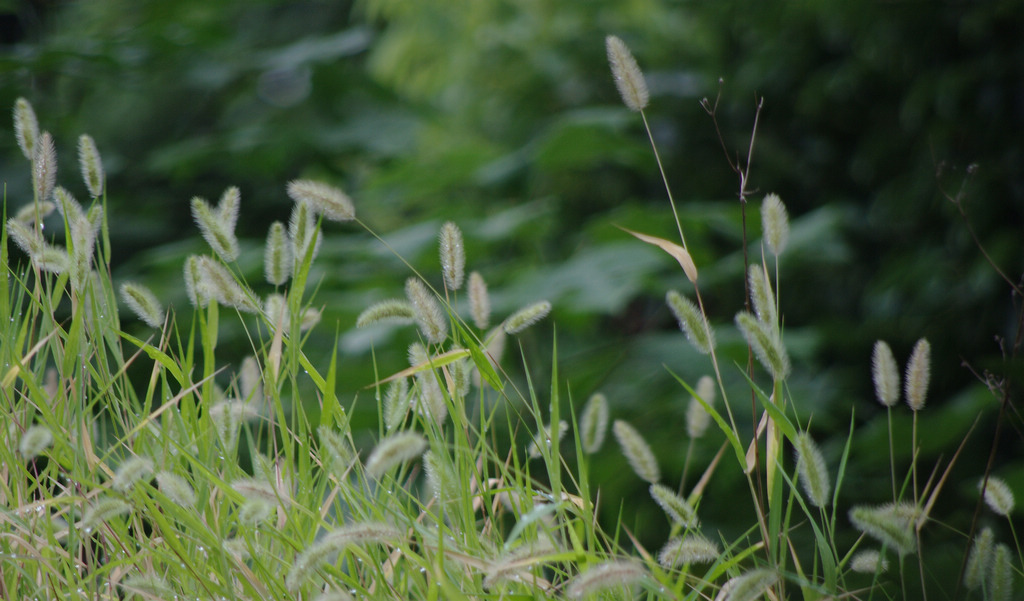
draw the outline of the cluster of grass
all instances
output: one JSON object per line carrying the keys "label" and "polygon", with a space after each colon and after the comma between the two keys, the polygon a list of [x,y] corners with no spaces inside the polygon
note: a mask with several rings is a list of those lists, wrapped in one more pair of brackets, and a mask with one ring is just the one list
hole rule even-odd
{"label": "cluster of grass", "polygon": [[[417,327],[420,341],[408,348],[409,367],[366,383],[380,411],[372,446],[350,428],[351,400],[338,394],[336,354],[326,365],[314,365],[304,350],[308,329],[321,326],[309,275],[322,237],[338,222],[362,226],[352,201],[339,189],[319,181],[292,180],[285,191],[295,203],[290,218],[269,227],[261,282],[241,270],[235,229],[242,203],[238,189],[228,188],[216,206],[195,197],[190,209],[211,253],[187,258],[182,277],[192,306],[167,311],[143,283],[111,281],[105,181],[99,152],[88,136],[80,138],[79,156],[89,201],[85,207],[57,183],[54,141],[38,127],[30,103],[20,99],[15,108],[15,133],[33,172],[33,200],[6,216],[1,251],[9,283],[0,290],[1,437],[0,594],[6,598],[277,599],[663,598],[668,599],[903,598],[915,578],[928,591],[920,537],[946,476],[919,483],[916,461],[907,475],[890,468],[893,495],[876,506],[838,507],[850,442],[836,465],[828,465],[809,430],[813,416],[798,415],[787,393],[788,361],[777,281],[789,228],[784,204],[771,194],[762,203],[766,249],[747,268],[748,305],[733,321],[751,348],[747,391],[762,415],[752,437],[732,417],[737,392],[725,388],[712,325],[679,221],[679,243],[630,231],[677,259],[692,290],[668,292],[666,301],[692,344],[708,357],[708,377],[679,385],[692,396],[685,427],[691,442],[720,433],[723,447],[689,492],[665,473],[637,428],[614,418],[600,393],[578,407],[560,393],[556,340],[552,345],[551,383],[515,382],[502,369],[504,351],[522,331],[546,317],[552,306],[541,300],[493,324],[484,275],[467,271],[461,231],[447,222],[439,234],[442,274],[419,274],[411,265],[403,299],[382,299],[361,314],[355,327],[384,322]],[[599,468],[591,459],[609,432],[671,524],[660,549],[646,550],[621,522],[602,529],[595,514]],[[964,540],[964,589],[976,598],[1008,600],[1020,565],[1019,542],[987,528]],[[743,536],[730,540],[700,522],[700,503],[719,465],[732,457],[742,466],[757,519]],[[879,400],[893,412],[902,391],[916,416],[928,393],[929,345],[919,342],[903,377],[886,343],[877,344],[873,369]],[[628,107],[642,114],[648,98],[642,75],[624,43],[611,36],[607,46],[613,73]],[[217,357],[221,319],[239,320],[248,336],[252,355],[232,365]],[[1000,479],[985,477],[981,492],[993,512],[1009,515],[1014,496]],[[129,314],[145,325],[147,335],[133,336],[120,323]],[[44,226],[63,228],[66,247],[56,246]],[[851,547],[836,534],[851,527],[861,533]],[[531,431],[525,446],[498,433]],[[737,166],[745,203],[750,172]],[[21,249],[14,262],[8,255],[8,239]]]}

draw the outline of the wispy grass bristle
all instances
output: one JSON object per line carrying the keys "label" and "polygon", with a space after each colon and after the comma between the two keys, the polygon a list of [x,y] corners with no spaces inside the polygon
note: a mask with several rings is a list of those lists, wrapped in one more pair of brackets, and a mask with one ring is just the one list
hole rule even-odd
{"label": "wispy grass bristle", "polygon": [[286,283],[291,276],[294,263],[292,252],[293,248],[289,242],[287,233],[284,224],[278,220],[271,224],[265,245],[264,256],[264,272],[267,282],[276,286],[280,286]]}
{"label": "wispy grass bristle", "polygon": [[165,314],[162,306],[155,294],[143,285],[132,282],[124,282],[120,289],[122,300],[139,319],[151,327],[160,328],[163,324]]}
{"label": "wispy grass bristle", "polygon": [[699,521],[695,511],[684,498],[665,485],[656,483],[651,485],[649,491],[651,496],[659,506],[674,523],[688,529],[699,527]]}
{"label": "wispy grass bristle", "polygon": [[87,189],[94,199],[103,195],[105,181],[105,175],[100,154],[92,137],[84,134],[79,137],[78,156],[81,173]]}
{"label": "wispy grass bristle", "polygon": [[416,315],[412,302],[401,299],[388,299],[376,303],[367,308],[357,317],[356,326],[360,328],[379,323],[411,324],[415,321]]}
{"label": "wispy grass bristle", "polygon": [[[706,433],[711,421],[711,415],[696,398],[691,397],[687,407],[686,418],[686,426],[688,435],[695,439],[700,438]],[[710,406],[714,404],[716,392],[716,382],[712,377],[705,375],[700,378],[694,390],[698,397]]]}
{"label": "wispy grass bristle", "polygon": [[355,218],[355,210],[351,199],[340,189],[318,181],[300,179],[289,182],[287,186],[287,195],[298,203],[308,203],[313,210],[328,220],[340,222],[349,221]]}
{"label": "wispy grass bristle", "polygon": [[226,228],[233,232],[236,228],[240,212],[240,189],[236,186],[229,186],[222,194],[217,207],[216,217]]}
{"label": "wispy grass bristle", "polygon": [[698,533],[693,533],[674,538],[665,544],[659,552],[658,557],[659,564],[668,569],[676,568],[696,563],[707,563],[715,561],[721,553],[717,544]]}
{"label": "wispy grass bristle", "polygon": [[715,340],[713,332],[707,323],[706,319],[694,303],[673,289],[666,294],[666,301],[673,314],[678,322],[679,326],[695,349],[702,354],[710,354],[715,347]]}
{"label": "wispy grass bristle", "polygon": [[551,303],[547,301],[542,301],[530,305],[519,310],[506,319],[503,325],[503,328],[506,334],[513,335],[518,334],[546,317],[550,312],[552,308]]}
{"label": "wispy grass bristle", "polygon": [[795,437],[794,446],[796,455],[797,469],[801,483],[807,495],[808,500],[813,506],[821,508],[826,507],[830,502],[831,484],[830,479],[823,456],[817,445],[807,432],[802,432]]}
{"label": "wispy grass bristle", "polygon": [[154,465],[152,460],[146,457],[138,456],[134,456],[127,459],[120,464],[115,472],[111,485],[114,490],[120,492],[127,492],[131,490],[137,482],[151,477],[154,472]]}
{"label": "wispy grass bristle", "polygon": [[905,397],[910,408],[915,411],[921,410],[925,404],[930,375],[930,358],[931,350],[930,343],[923,338],[916,343],[906,368],[905,385]]}
{"label": "wispy grass bristle", "polygon": [[744,310],[736,314],[735,323],[743,336],[752,349],[759,362],[772,376],[774,380],[779,381],[785,380],[789,375],[791,368],[788,354],[777,332],[770,326],[760,321],[753,315]]}
{"label": "wispy grass bristle", "polygon": [[572,580],[566,588],[566,597],[570,599],[580,599],[599,592],[614,588],[633,586],[649,579],[649,573],[641,564],[635,561],[622,559],[606,561],[590,567]]}
{"label": "wispy grass bristle", "polygon": [[15,136],[19,147],[27,160],[34,161],[36,148],[40,135],[37,117],[30,102],[24,98],[19,97],[15,103],[13,114]]}
{"label": "wispy grass bristle", "polygon": [[273,507],[281,506],[287,508],[291,503],[291,497],[284,491],[277,488],[266,481],[255,478],[241,478],[231,482],[231,489],[243,496],[246,501],[258,501],[269,505]]}
{"label": "wispy grass bristle", "polygon": [[415,320],[424,338],[431,344],[439,344],[447,338],[448,332],[448,324],[445,314],[433,293],[429,291],[422,281],[415,277],[407,279],[405,289],[407,297],[413,309]]}
{"label": "wispy grass bristle", "polygon": [[655,456],[646,442],[637,430],[630,424],[622,420],[616,420],[613,425],[613,432],[623,452],[635,474],[642,479],[652,484],[657,483],[660,479],[660,469]]}
{"label": "wispy grass bristle", "polygon": [[898,366],[891,349],[886,342],[880,340],[875,343],[872,358],[872,377],[877,398],[884,407],[892,407],[898,402],[900,394],[900,376]]}
{"label": "wispy grass bristle", "polygon": [[461,288],[464,279],[466,255],[461,231],[455,223],[449,221],[443,224],[439,236],[439,251],[443,277],[446,288],[450,291],[455,291]]}
{"label": "wispy grass bristle", "polygon": [[491,306],[487,286],[485,280],[478,272],[475,271],[470,273],[468,281],[468,291],[470,306],[470,312],[475,325],[482,330],[486,329],[489,325]]}
{"label": "wispy grass bristle", "polygon": [[878,550],[870,549],[860,551],[852,557],[850,564],[850,568],[853,572],[872,574],[880,574],[886,572],[889,566],[888,562]]}
{"label": "wispy grass bristle", "polygon": [[616,36],[608,35],[606,39],[606,48],[609,62],[615,83],[624,103],[630,110],[639,112],[645,108],[649,101],[649,94],[645,79],[633,56],[628,48],[622,40]]}
{"label": "wispy grass bristle", "polygon": [[41,425],[33,425],[26,429],[21,437],[18,448],[19,452],[24,459],[30,460],[40,455],[48,448],[52,446],[54,438],[52,432],[48,427]]}
{"label": "wispy grass bristle", "polygon": [[765,197],[761,207],[761,216],[765,242],[771,253],[777,257],[781,255],[788,243],[789,235],[789,223],[787,209],[778,194],[770,193]]}
{"label": "wispy grass bristle", "polygon": [[1015,504],[1015,500],[1013,492],[1003,479],[994,476],[990,476],[986,483],[983,478],[978,485],[980,491],[984,486],[984,500],[987,506],[995,513],[1002,516],[1009,516],[1013,511]]}
{"label": "wispy grass bristle", "polygon": [[582,448],[586,453],[591,454],[598,452],[604,444],[610,420],[610,412],[605,394],[595,393],[590,398],[581,413],[579,421],[579,429]]}
{"label": "wispy grass bristle", "polygon": [[427,447],[427,441],[423,436],[415,432],[407,431],[388,435],[381,439],[368,458],[365,465],[366,472],[372,477],[378,478],[397,465],[414,459],[422,455]]}

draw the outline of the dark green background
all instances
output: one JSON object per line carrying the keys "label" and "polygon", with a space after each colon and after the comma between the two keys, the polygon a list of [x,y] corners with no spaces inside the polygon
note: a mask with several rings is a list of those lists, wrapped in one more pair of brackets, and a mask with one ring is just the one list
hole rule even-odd
{"label": "dark green background", "polygon": [[[885,415],[873,400],[869,357],[875,339],[888,339],[901,363],[920,336],[933,342],[933,388],[922,417],[923,470],[948,460],[976,416],[981,418],[935,512],[953,530],[967,530],[994,431],[998,404],[966,366],[1007,379],[1018,397],[1021,363],[1011,359],[1021,302],[985,260],[945,193],[963,192],[969,221],[994,262],[1016,283],[1024,267],[1024,5],[1020,2],[670,2],[651,0],[540,1],[332,2],[106,0],[95,2],[0,2],[0,107],[26,96],[58,143],[62,183],[84,198],[73,147],[80,132],[95,137],[108,171],[116,277],[142,279],[179,311],[190,313],[178,279],[183,256],[204,250],[186,205],[194,194],[213,200],[230,184],[242,188],[243,269],[261,282],[261,244],[271,220],[289,216],[284,182],[299,176],[339,184],[354,197],[360,217],[418,268],[436,274],[436,232],[442,220],[455,220],[465,231],[470,267],[485,274],[499,317],[537,298],[552,300],[555,317],[521,338],[535,381],[545,382],[556,323],[563,391],[579,406],[595,390],[608,394],[615,417],[631,420],[650,439],[671,485],[680,477],[686,444],[682,426],[686,398],[665,367],[693,382],[711,367],[688,348],[662,301],[667,288],[692,291],[674,261],[612,227],[617,224],[668,238],[675,231],[664,190],[639,117],[620,104],[605,61],[604,36],[612,32],[628,42],[652,89],[648,118],[662,155],[718,334],[737,413],[748,424],[750,407],[734,363],[746,363],[746,350],[730,324],[742,301],[742,234],[738,184],[700,100],[720,98],[717,115],[729,157],[745,156],[758,99],[764,99],[751,174],[748,238],[757,257],[760,198],[779,192],[791,213],[793,234],[779,285],[787,339],[795,364],[789,392],[835,469],[852,415],[857,429],[839,521],[852,503],[884,501],[888,488]],[[371,302],[399,294],[408,269],[357,227],[331,225],[314,276],[323,281],[317,298],[328,310],[313,343],[329,353],[336,327],[341,334],[343,399],[372,381],[371,343],[384,370],[401,368],[411,330],[354,332],[354,315]],[[592,467],[609,521],[624,507],[642,509],[624,523],[657,545],[666,523],[611,445]],[[751,522],[748,495],[732,465],[722,468],[707,491],[704,521],[733,537]],[[1021,416],[1014,408],[999,448],[996,472],[1024,493]],[[5,123],[0,142],[9,207],[24,203],[31,189],[28,169]],[[963,539],[939,525],[925,531],[934,541],[935,579],[948,584],[946,564],[958,566]],[[901,466],[909,462],[909,410],[898,409],[895,418]],[[719,447],[714,432],[698,445],[696,472]],[[227,343],[244,352],[245,338],[227,333]]]}

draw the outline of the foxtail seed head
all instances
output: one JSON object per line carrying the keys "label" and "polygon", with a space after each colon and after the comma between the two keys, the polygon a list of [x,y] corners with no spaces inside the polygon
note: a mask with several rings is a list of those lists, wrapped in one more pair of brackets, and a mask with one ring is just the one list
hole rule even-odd
{"label": "foxtail seed head", "polygon": [[964,574],[964,585],[970,590],[977,590],[985,584],[987,574],[991,571],[993,560],[994,534],[989,527],[984,527],[976,536],[970,550]]}
{"label": "foxtail seed head", "polygon": [[156,473],[156,478],[159,489],[173,502],[178,505],[185,507],[193,507],[196,502],[195,494],[192,488],[184,478],[168,471],[160,471]]}
{"label": "foxtail seed head", "polygon": [[649,102],[649,92],[643,74],[629,49],[621,39],[610,34],[606,39],[606,48],[609,62],[615,83],[624,103],[630,110],[638,112],[643,110]]}
{"label": "foxtail seed head", "polygon": [[318,213],[328,220],[341,222],[351,220],[355,218],[354,206],[350,198],[339,189],[321,182],[300,179],[289,182],[287,186],[287,195],[298,203],[306,202]]}
{"label": "foxtail seed head", "polygon": [[407,297],[413,308],[415,319],[424,338],[431,344],[439,344],[447,338],[448,332],[448,324],[444,313],[437,300],[421,280],[415,277],[411,277],[407,280],[405,289]]}
{"label": "foxtail seed head", "polygon": [[1013,511],[1015,503],[1014,494],[1005,481],[1000,478],[993,476],[989,476],[987,483],[983,480],[979,481],[979,491],[984,485],[984,501],[993,512],[1004,517],[1009,515]]}
{"label": "foxtail seed head", "polygon": [[18,449],[22,457],[27,460],[35,458],[53,444],[53,435],[50,429],[41,425],[34,425],[26,429],[21,438]]}
{"label": "foxtail seed head", "polygon": [[637,430],[627,422],[620,420],[616,420],[613,425],[613,432],[621,448],[631,467],[638,477],[652,484],[657,483],[660,478],[660,469],[655,456],[646,442]]}
{"label": "foxtail seed head", "polygon": [[56,183],[57,165],[56,151],[52,137],[49,132],[43,132],[38,141],[33,159],[33,183],[37,201],[42,202],[49,201]]}
{"label": "foxtail seed head", "polygon": [[161,304],[155,295],[146,287],[132,282],[123,283],[120,290],[122,300],[138,318],[151,327],[158,328],[162,326],[165,315]]}
{"label": "foxtail seed head", "polygon": [[38,203],[30,202],[20,208],[11,219],[28,226],[41,225],[43,220],[54,212],[56,208],[56,203],[47,201]]}
{"label": "foxtail seed head", "polygon": [[81,173],[90,195],[94,198],[100,197],[103,193],[105,180],[105,175],[101,158],[94,140],[91,136],[84,134],[79,137],[78,155]]}
{"label": "foxtail seed head", "polygon": [[783,252],[788,242],[789,234],[789,224],[787,211],[778,194],[771,193],[766,196],[761,207],[761,215],[765,242],[771,253],[777,257]]}
{"label": "foxtail seed head", "polygon": [[892,407],[898,402],[900,394],[900,376],[897,364],[890,347],[886,342],[880,340],[875,343],[872,358],[872,375],[877,399],[884,407]]}
{"label": "foxtail seed head", "polygon": [[656,483],[651,485],[650,490],[651,496],[673,522],[685,528],[695,528],[700,525],[695,511],[687,501],[668,487],[661,484]]}
{"label": "foxtail seed head", "polygon": [[372,451],[365,464],[366,471],[371,477],[378,478],[395,466],[421,456],[427,448],[427,441],[422,435],[411,431],[405,431],[385,436]]}
{"label": "foxtail seed head", "polygon": [[294,206],[290,216],[288,229],[293,248],[293,255],[297,264],[301,264],[306,258],[307,254],[310,254],[310,260],[315,259],[322,241],[317,225],[315,212],[307,201],[300,201]]}
{"label": "foxtail seed head", "polygon": [[822,508],[827,506],[830,501],[831,483],[823,456],[818,447],[808,433],[804,432],[798,434],[794,442],[797,459],[797,469],[801,482],[811,504],[816,507]]}
{"label": "foxtail seed head", "polygon": [[455,223],[449,221],[443,224],[439,237],[439,251],[443,276],[446,288],[450,291],[458,290],[462,286],[466,259],[462,233]]}
{"label": "foxtail seed head", "polygon": [[259,313],[261,308],[251,290],[242,287],[234,278],[229,270],[211,257],[203,256],[199,258],[199,273],[206,291],[222,305],[234,308],[240,311],[254,313]]}
{"label": "foxtail seed head", "polygon": [[551,439],[552,425],[546,423],[534,436],[532,441],[527,450],[528,457],[533,458],[538,458],[542,456],[542,449],[556,450],[561,439],[568,431],[570,425],[564,420],[560,420],[557,428],[554,428],[555,439]]}
{"label": "foxtail seed head", "polygon": [[506,319],[503,325],[504,332],[511,335],[518,334],[541,320],[549,314],[552,307],[550,302],[546,301],[541,301],[528,306],[521,309]]}
{"label": "foxtail seed head", "polygon": [[203,276],[201,266],[200,256],[196,255],[191,255],[186,260],[184,264],[184,278],[187,295],[193,307],[197,309],[206,307],[210,302],[212,295]]}
{"label": "foxtail seed head", "polygon": [[566,596],[570,599],[580,599],[591,594],[611,588],[631,586],[639,583],[649,578],[647,570],[638,562],[631,560],[610,560],[591,567],[574,578],[568,585],[566,589]]}
{"label": "foxtail seed head", "polygon": [[768,325],[760,321],[751,314],[745,311],[740,311],[735,318],[735,322],[738,328],[760,362],[776,381],[783,381],[789,375],[791,367],[788,355],[779,335]]}
{"label": "foxtail seed head", "polygon": [[145,457],[137,456],[133,456],[120,464],[115,473],[112,483],[112,487],[115,491],[124,492],[128,492],[137,482],[152,477],[154,470],[154,466],[153,461]]}
{"label": "foxtail seed head", "polygon": [[748,279],[751,298],[757,318],[774,332],[779,332],[779,323],[774,295],[768,275],[763,265],[759,264],[750,264],[748,271]]}
{"label": "foxtail seed head", "polygon": [[31,104],[24,98],[18,98],[15,103],[14,110],[14,123],[15,135],[18,145],[27,160],[34,162],[36,146],[40,136],[37,117]]}
{"label": "foxtail seed head", "polygon": [[114,497],[100,497],[93,502],[85,511],[82,518],[82,528],[96,528],[103,523],[116,517],[130,512],[131,508],[125,501]]}
{"label": "foxtail seed head", "polygon": [[600,393],[595,393],[590,398],[583,409],[579,422],[581,444],[584,451],[590,454],[596,453],[603,445],[608,428],[610,413],[606,397]]}
{"label": "foxtail seed head", "polygon": [[858,552],[851,560],[850,567],[854,572],[872,574],[878,574],[886,572],[888,568],[888,562],[881,554],[878,550],[871,549]]}
{"label": "foxtail seed head", "polygon": [[378,323],[410,324],[414,322],[416,317],[412,303],[406,300],[398,299],[388,299],[376,303],[367,308],[357,317],[356,324],[357,328],[361,328]]}
{"label": "foxtail seed head", "polygon": [[470,273],[468,283],[468,290],[470,306],[470,312],[476,326],[482,330],[489,326],[490,308],[490,302],[486,283],[483,278],[478,272],[475,271]]}
{"label": "foxtail seed head", "polygon": [[674,538],[664,545],[658,555],[658,563],[668,569],[677,568],[686,565],[697,563],[708,563],[714,561],[721,554],[717,544],[700,534],[695,533]]}
{"label": "foxtail seed head", "polygon": [[762,598],[765,592],[777,582],[778,576],[773,570],[763,568],[752,570],[727,582],[722,590],[726,591],[728,585],[728,592],[723,599],[721,594],[716,600],[727,601],[754,601]]}
{"label": "foxtail seed head", "polygon": [[215,211],[204,199],[197,196],[192,198],[190,202],[192,215],[203,237],[220,258],[225,262],[230,263],[237,259],[239,254],[239,248],[232,224],[220,218],[221,211]]}
{"label": "foxtail seed head", "polygon": [[992,601],[1010,601],[1013,597],[1014,561],[1014,554],[1006,544],[999,543],[995,547],[992,566],[989,574],[987,590]]}
{"label": "foxtail seed head", "polygon": [[240,192],[239,188],[235,186],[231,186],[223,192],[217,208],[217,219],[228,229],[233,232],[235,230],[240,213]]}
{"label": "foxtail seed head", "polygon": [[916,344],[907,365],[905,381],[905,394],[908,405],[916,412],[924,407],[930,376],[930,343],[923,337]]}
{"label": "foxtail seed head", "polygon": [[[687,434],[692,438],[699,438],[703,436],[711,422],[711,416],[697,398],[691,398],[687,408],[686,417]],[[706,374],[700,378],[694,391],[698,397],[710,406],[714,404],[715,396],[715,380]]]}
{"label": "foxtail seed head", "polygon": [[715,346],[715,339],[713,333],[699,309],[694,303],[674,290],[670,290],[666,295],[666,302],[678,322],[679,326],[695,349],[702,354],[710,354]]}
{"label": "foxtail seed head", "polygon": [[916,540],[914,526],[920,511],[913,505],[908,503],[891,503],[878,507],[855,506],[849,513],[850,520],[858,530],[874,538],[888,547],[897,551],[901,556],[916,552]]}
{"label": "foxtail seed head", "polygon": [[268,283],[278,286],[284,285],[291,276],[294,260],[284,224],[279,221],[274,221],[270,227],[265,247],[264,260],[265,276]]}

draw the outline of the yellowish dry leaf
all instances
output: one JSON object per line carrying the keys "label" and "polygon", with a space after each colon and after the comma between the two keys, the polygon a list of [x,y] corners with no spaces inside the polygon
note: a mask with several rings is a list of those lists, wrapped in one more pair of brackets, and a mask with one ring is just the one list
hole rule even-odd
{"label": "yellowish dry leaf", "polygon": [[617,226],[624,231],[645,242],[659,247],[672,256],[679,262],[687,277],[692,283],[696,284],[697,278],[697,269],[688,251],[681,246],[671,241],[633,231],[623,227]]}

